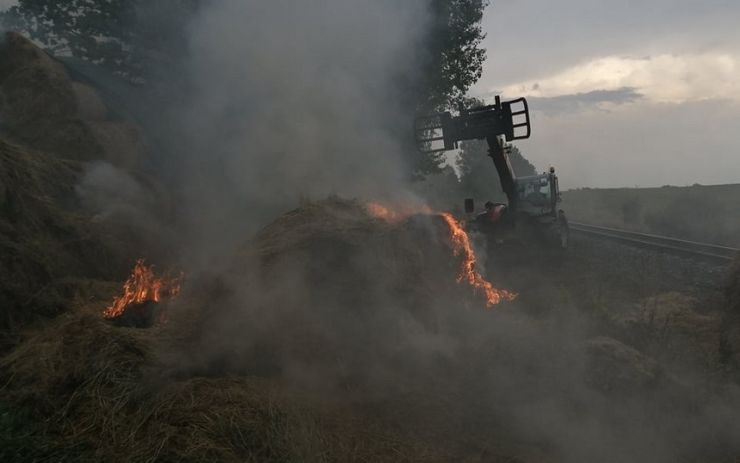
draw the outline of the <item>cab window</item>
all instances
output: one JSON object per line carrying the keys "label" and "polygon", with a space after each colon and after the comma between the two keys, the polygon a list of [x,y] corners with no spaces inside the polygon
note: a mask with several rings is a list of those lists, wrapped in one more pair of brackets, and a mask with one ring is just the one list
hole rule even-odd
{"label": "cab window", "polygon": [[544,177],[543,178],[539,178],[520,185],[519,192],[519,199],[537,206],[543,206],[549,203],[551,196],[551,190],[549,180]]}

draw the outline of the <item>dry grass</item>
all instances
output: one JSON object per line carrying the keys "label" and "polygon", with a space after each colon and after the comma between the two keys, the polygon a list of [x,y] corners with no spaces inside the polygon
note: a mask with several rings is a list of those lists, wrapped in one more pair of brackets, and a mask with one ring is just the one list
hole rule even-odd
{"label": "dry grass", "polygon": [[740,256],[738,256],[728,270],[728,276],[726,284],[726,293],[728,308],[735,313],[740,314]]}
{"label": "dry grass", "polygon": [[[400,429],[389,429],[379,414],[351,404],[352,394],[336,400],[314,392],[300,392],[283,379],[258,378],[243,370],[224,368],[201,371],[182,365],[188,355],[187,343],[197,350],[204,348],[202,333],[212,327],[208,318],[229,316],[213,304],[219,304],[218,288],[197,288],[207,292],[178,308],[170,323],[146,331],[116,327],[101,319],[103,304],[80,303],[79,307],[28,333],[16,349],[0,361],[0,382],[4,401],[18,410],[29,410],[32,422],[39,427],[49,454],[75,460],[170,461],[448,461],[448,455],[441,445]],[[420,254],[413,259],[392,246],[381,254],[382,245],[395,241],[387,233],[405,234],[410,230],[391,231],[388,225],[368,217],[361,204],[333,199],[322,203],[310,203],[277,221],[254,241],[245,254],[262,262],[268,279],[271,272],[279,272],[285,260],[321,258],[333,261],[333,276],[341,279],[356,276],[338,254],[327,255],[327,242],[345,246],[369,246],[383,266],[393,267],[393,262],[421,267]],[[327,343],[307,325],[285,323],[284,332],[274,331],[272,348],[292,356],[335,370],[338,345]],[[322,310],[316,301],[306,300],[304,306]],[[325,274],[324,290],[334,282]],[[411,272],[404,280],[423,278]],[[250,361],[238,353],[241,364]],[[13,449],[19,455],[28,449]],[[393,407],[400,414],[403,407]]]}
{"label": "dry grass", "polygon": [[[25,340],[19,348],[0,362],[3,385],[3,400],[32,411],[32,416],[42,427],[46,445],[57,456],[74,456],[73,461],[255,461],[443,461],[439,454],[414,441],[400,437],[332,402],[286,390],[276,382],[252,377],[170,377],[165,372],[169,370],[153,355],[153,348],[167,342],[161,329],[142,331],[114,327],[89,309],[65,315]],[[22,454],[18,449],[7,449]]]}
{"label": "dry grass", "polygon": [[726,305],[721,327],[721,335],[720,351],[723,363],[738,383],[740,383],[740,255],[729,268],[725,289]]}
{"label": "dry grass", "polygon": [[571,220],[600,225],[663,235],[704,242],[722,244],[735,247],[740,246],[740,216],[734,212],[740,208],[740,184],[726,185],[644,188],[582,189],[568,191],[563,193],[563,206]]}
{"label": "dry grass", "polygon": [[[85,278],[114,279],[127,270],[128,264],[118,251],[127,248],[102,226],[92,224],[89,217],[79,211],[73,189],[82,168],[75,162],[56,159],[0,140],[0,253],[4,257],[0,262],[0,304],[3,308],[0,320],[0,333],[6,336],[40,315],[53,316],[65,310],[66,302],[88,289]],[[11,342],[3,338],[2,345]]]}

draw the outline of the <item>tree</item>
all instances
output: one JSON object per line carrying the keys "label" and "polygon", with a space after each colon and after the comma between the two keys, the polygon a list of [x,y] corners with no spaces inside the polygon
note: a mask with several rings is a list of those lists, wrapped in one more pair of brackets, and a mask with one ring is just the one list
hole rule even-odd
{"label": "tree", "polygon": [[3,22],[8,26],[24,31],[29,34],[30,38],[39,42],[53,54],[71,55],[84,58],[94,63],[105,64],[119,70],[130,63],[131,24],[135,16],[136,2],[128,0],[102,0],[93,2],[85,0],[71,0],[63,2],[36,0],[20,0],[17,6],[13,6],[3,14]]}
{"label": "tree", "polygon": [[[69,54],[82,59],[107,66],[121,72],[140,72],[151,52],[172,47],[172,37],[182,38],[183,26],[189,16],[201,6],[204,0],[159,0],[152,2],[145,0],[19,0],[18,4],[2,14],[2,21],[6,27],[23,31],[54,54]],[[421,51],[423,64],[418,81],[408,87],[416,89],[413,103],[417,109],[432,110],[453,107],[462,100],[468,89],[480,78],[486,54],[481,45],[484,35],[480,22],[489,0],[430,0],[430,22]]]}
{"label": "tree", "polygon": [[[481,24],[484,10],[489,4],[488,0],[430,0],[431,20],[421,52],[425,58],[417,80],[413,81],[408,92],[412,99],[408,105],[416,114],[428,114],[470,105],[466,95],[469,89],[481,76],[487,52],[481,46],[485,37]],[[427,153],[418,155],[414,168],[417,178],[422,178],[426,175],[439,174],[446,158],[440,153]]]}
{"label": "tree", "polygon": [[428,111],[455,108],[463,101],[470,87],[480,79],[487,51],[480,47],[485,36],[481,24],[484,10],[489,4],[488,0],[431,0],[431,24],[427,32],[426,45],[427,58],[423,71],[423,78],[417,109]]}
{"label": "tree", "polygon": [[425,200],[427,205],[436,210],[453,210],[457,207],[459,210],[463,203],[464,194],[461,190],[458,177],[453,167],[449,165],[446,165],[440,169],[440,173],[426,176],[422,181],[415,182],[412,186],[413,191]]}
{"label": "tree", "polygon": [[[23,31],[54,55],[69,55],[104,66],[122,75],[140,78],[145,76],[154,56],[160,58],[171,54],[173,44],[182,32],[182,26],[188,15],[197,9],[200,0],[159,0],[155,3],[142,0],[68,0],[63,2],[52,0],[19,0],[17,4],[1,14],[0,19],[4,27]],[[152,20],[159,14],[162,18],[166,15],[168,21]]]}
{"label": "tree", "polygon": [[[18,5],[11,8],[0,16],[6,27],[24,31],[53,54],[69,55],[107,67],[133,80],[158,81],[151,75],[161,68],[168,68],[170,76],[179,74],[171,71],[180,64],[179,56],[186,41],[186,24],[202,5],[207,5],[209,0],[19,0]],[[416,151],[411,144],[411,122],[415,113],[424,113],[454,108],[463,101],[468,90],[481,76],[486,53],[481,45],[485,35],[482,30],[481,21],[489,0],[429,0],[429,22],[423,41],[418,47],[420,67],[414,75],[399,77],[400,100],[408,110],[409,127],[400,127],[398,137],[409,140],[407,152],[412,156]],[[411,170],[420,175],[439,172],[445,160],[441,155],[418,155],[411,163]],[[404,0],[394,0],[401,4]]]}
{"label": "tree", "polygon": [[[399,127],[398,137],[409,142],[405,150],[410,157],[416,154],[411,163],[411,177],[415,180],[421,180],[428,175],[441,173],[446,158],[440,153],[419,153],[412,144],[413,138],[408,135],[413,133],[412,123],[414,116],[455,109],[461,104],[465,105],[468,90],[482,75],[486,52],[481,46],[485,36],[481,24],[484,10],[489,4],[489,0],[428,0],[429,15],[425,33],[417,48],[416,62],[421,63],[412,75],[397,75],[398,94],[396,95],[407,114],[408,126]],[[405,0],[394,0],[400,3]]]}
{"label": "tree", "polygon": [[[460,177],[460,186],[466,197],[471,197],[480,200],[501,200],[505,199],[500,183],[499,177],[494,165],[488,154],[488,147],[485,141],[474,140],[462,143],[460,152],[456,161]],[[513,146],[509,157],[512,168],[517,176],[528,176],[537,174],[535,167],[523,156],[517,147]]]}

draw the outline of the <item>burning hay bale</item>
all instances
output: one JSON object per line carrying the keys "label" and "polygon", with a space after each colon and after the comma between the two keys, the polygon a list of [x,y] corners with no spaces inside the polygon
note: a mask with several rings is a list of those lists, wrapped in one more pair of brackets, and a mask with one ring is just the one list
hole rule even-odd
{"label": "burning hay bale", "polygon": [[73,162],[61,160],[0,140],[0,253],[3,257],[0,262],[0,337],[9,336],[37,316],[55,316],[70,306],[70,300],[82,289],[82,280],[92,277],[98,280],[113,280],[118,272],[126,270],[120,257],[118,243],[101,227],[90,223],[89,216],[76,207],[74,187],[81,175],[81,166]]}
{"label": "burning hay bale", "polygon": [[159,304],[178,295],[180,291],[182,275],[177,278],[165,277],[157,277],[154,272],[154,267],[146,265],[143,259],[138,259],[132,272],[123,286],[123,291],[103,313],[104,318],[112,320],[119,326],[148,327],[158,321],[165,321],[166,313]]}
{"label": "burning hay bale", "polygon": [[470,240],[461,223],[448,213],[440,214],[447,224],[450,230],[450,234],[454,256],[462,258],[461,269],[458,276],[458,282],[466,282],[474,291],[483,293],[487,306],[492,307],[499,304],[504,301],[513,301],[517,295],[509,291],[495,288],[492,283],[488,281],[481,275],[480,270],[475,267],[476,263],[476,257]]}
{"label": "burning hay bale", "polygon": [[[71,307],[70,301],[98,282],[119,279],[128,269],[131,254],[140,252],[146,245],[139,229],[134,230],[134,222],[111,223],[111,217],[119,219],[109,208],[116,202],[102,197],[98,184],[90,185],[91,167],[79,161],[110,157],[91,128],[96,123],[127,124],[105,120],[107,110],[92,88],[71,81],[62,65],[19,34],[6,33],[0,42],[0,123],[3,137],[0,141],[0,252],[3,256],[0,267],[0,351],[14,345],[18,329],[40,316],[55,316]],[[142,195],[154,198],[162,195],[159,190],[136,179],[130,181],[141,185]],[[95,198],[108,209],[97,208],[84,198]],[[112,184],[108,176],[97,183]],[[136,203],[137,214],[144,207]],[[151,228],[143,229],[150,235]]]}
{"label": "burning hay bale", "polygon": [[[486,310],[488,294],[461,276],[461,269],[470,270],[469,254],[459,253],[448,222],[441,215],[421,213],[394,220],[377,217],[361,202],[331,198],[324,201],[309,203],[282,216],[259,232],[243,249],[232,268],[222,276],[220,288],[200,292],[198,297],[182,296],[168,323],[180,333],[192,369],[208,374],[231,372],[276,376],[285,375],[303,383],[332,388],[350,384],[365,388],[385,378],[378,370],[392,370],[406,376],[419,369],[418,359],[449,356],[459,336],[463,337],[470,318],[485,318],[493,316]],[[475,282],[483,284],[483,278],[478,273]]]}
{"label": "burning hay bale", "polygon": [[[269,262],[274,255],[291,255],[290,247],[298,245],[304,250],[318,250],[320,241],[324,241],[331,246],[344,247],[351,253],[372,252],[388,269],[422,259],[430,258],[436,260],[416,267],[415,274],[426,277],[447,279],[455,262],[460,261],[455,281],[468,286],[490,307],[515,298],[512,292],[497,289],[480,274],[481,269],[476,267],[476,257],[470,240],[461,223],[448,213],[434,213],[424,208],[395,209],[375,203],[366,204],[334,198],[326,201],[307,205],[282,217],[258,234],[256,252],[260,254],[263,262]],[[308,259],[307,263],[318,262],[324,259]],[[334,269],[328,268],[328,273],[337,273]],[[332,249],[321,249],[322,252],[332,252]]]}
{"label": "burning hay bale", "polygon": [[[475,299],[489,308],[516,298],[516,294],[497,288],[480,273],[471,241],[461,223],[448,213],[434,213],[423,208],[419,209],[398,210],[375,203],[366,204],[334,198],[329,200],[307,205],[280,218],[258,235],[249,252],[257,255],[262,263],[269,268],[287,259],[293,259],[310,267],[319,266],[306,272],[309,279],[315,276],[327,281],[344,281],[354,294],[373,289],[377,283],[392,285],[387,287],[395,296],[412,288],[420,289],[418,297],[422,299],[441,292],[441,288],[449,289],[457,297],[467,292],[462,298],[474,304]],[[414,305],[428,306],[434,304],[422,303]]]}
{"label": "burning hay bale", "polygon": [[131,264],[128,256],[145,248],[151,236],[144,237],[124,221],[113,222],[114,217],[94,220],[92,208],[81,202],[78,186],[84,170],[82,164],[26,149],[0,138],[0,255],[0,325],[0,350],[5,350],[15,344],[18,331],[27,324],[41,317],[53,317],[71,308],[75,298],[99,295],[106,282],[117,280],[127,273]]}
{"label": "burning hay bale", "polygon": [[[411,288],[419,289],[421,298],[434,294],[433,287],[454,287],[458,283],[465,283],[453,293],[459,294],[465,285],[472,286],[466,291],[481,290],[481,299],[487,303],[490,289],[476,271],[470,243],[460,225],[450,216],[426,213],[416,214],[398,214],[392,213],[377,215],[377,206],[369,208],[363,203],[333,198],[325,201],[308,204],[283,216],[261,231],[245,250],[247,254],[257,257],[269,274],[274,268],[287,265],[288,261],[300,265],[309,279],[316,283],[313,287],[320,288],[327,282],[341,282],[348,293],[359,294],[372,289],[374,285],[370,279],[393,285],[388,290],[403,292]],[[510,294],[503,292],[497,300],[510,298]]]}

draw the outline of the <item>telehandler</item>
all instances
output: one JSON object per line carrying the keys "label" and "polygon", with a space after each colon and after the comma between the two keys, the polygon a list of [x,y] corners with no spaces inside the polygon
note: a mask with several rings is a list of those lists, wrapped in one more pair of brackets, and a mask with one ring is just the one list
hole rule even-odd
{"label": "telehandler", "polygon": [[462,108],[456,116],[446,112],[420,117],[415,121],[415,137],[419,150],[425,153],[434,153],[457,149],[459,142],[469,140],[486,140],[489,148],[488,155],[492,158],[504,193],[507,199],[507,204],[486,202],[484,211],[476,211],[474,198],[465,199],[465,210],[468,215],[468,228],[485,233],[491,243],[498,246],[513,243],[548,251],[548,254],[560,256],[569,245],[570,238],[568,222],[563,210],[558,207],[561,200],[557,175],[553,167],[539,175],[517,178],[508,157],[511,149],[510,141],[530,138],[531,132],[529,108],[525,98],[502,102],[498,95],[493,105],[466,110]]}

